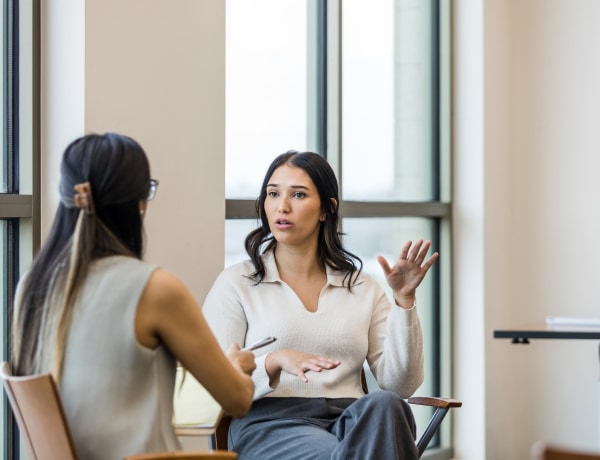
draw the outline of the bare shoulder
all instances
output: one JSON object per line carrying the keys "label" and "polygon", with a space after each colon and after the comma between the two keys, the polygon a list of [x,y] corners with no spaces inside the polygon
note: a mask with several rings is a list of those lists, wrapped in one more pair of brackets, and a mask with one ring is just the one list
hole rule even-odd
{"label": "bare shoulder", "polygon": [[188,289],[179,278],[165,270],[158,268],[153,272],[148,281],[142,296],[141,303],[157,307],[168,305],[178,305],[180,300],[189,299],[191,295]]}
{"label": "bare shoulder", "polygon": [[199,309],[193,297],[185,285],[174,275],[160,268],[152,273],[145,287],[139,302],[135,322],[136,337],[141,344],[151,349],[155,348],[169,331],[177,331],[184,325],[191,324],[198,314]]}

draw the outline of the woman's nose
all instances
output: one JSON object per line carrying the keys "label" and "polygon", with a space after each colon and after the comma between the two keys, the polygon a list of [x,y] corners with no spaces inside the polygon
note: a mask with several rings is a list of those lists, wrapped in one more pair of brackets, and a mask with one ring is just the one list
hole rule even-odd
{"label": "woman's nose", "polygon": [[283,197],[282,197],[279,202],[278,207],[278,211],[284,213],[290,212],[289,211],[289,203],[287,198]]}

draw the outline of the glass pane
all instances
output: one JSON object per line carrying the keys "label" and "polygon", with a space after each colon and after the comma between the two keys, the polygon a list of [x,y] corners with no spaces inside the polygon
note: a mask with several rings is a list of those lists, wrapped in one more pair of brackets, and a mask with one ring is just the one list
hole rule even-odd
{"label": "glass pane", "polygon": [[[4,220],[0,220],[0,257],[2,261],[2,272],[0,278],[0,290],[1,294],[0,303],[2,312],[6,311],[7,288],[6,283],[6,271],[8,262],[7,258],[6,235],[7,222]],[[4,440],[5,426],[5,407],[6,399],[4,396],[0,398],[0,419],[0,428],[2,435],[1,440]],[[6,315],[4,314],[0,314],[0,330],[5,331],[5,325],[4,323]],[[0,451],[4,452],[4,447],[0,441]],[[6,359],[5,351],[4,349],[2,359]],[[5,340],[3,336],[3,343]]]}
{"label": "glass pane", "polygon": [[235,263],[243,261],[249,258],[244,247],[244,242],[247,235],[253,230],[259,226],[259,221],[256,219],[234,219],[225,221],[225,268]]}
{"label": "glass pane", "polygon": [[19,277],[23,275],[29,268],[33,260],[34,254],[33,255],[34,250],[32,242],[33,240],[33,219],[29,218],[23,218],[19,220],[19,246],[18,250],[19,257],[18,261]]}
{"label": "glass pane", "polygon": [[[377,280],[391,298],[392,294],[377,260],[377,256],[383,255],[391,265],[398,256],[403,245],[409,240],[415,241],[420,238],[432,240],[435,233],[435,221],[423,218],[345,218],[343,222],[343,239],[345,248],[361,258],[363,262],[363,270]],[[430,272],[419,288],[417,294],[417,303],[424,336],[425,368],[425,381],[416,393],[425,396],[435,396],[433,377],[437,374],[434,370],[433,347],[436,339],[433,324],[433,311],[434,287],[433,278]],[[420,436],[432,414],[430,408],[418,407],[412,407]],[[373,376],[368,376],[370,388],[376,388]],[[436,251],[440,248],[434,247],[430,252]]]}
{"label": "glass pane", "polygon": [[305,0],[258,0],[250,2],[246,0],[227,0],[226,22],[226,197],[231,198],[254,198],[258,195],[263,176],[270,162],[279,154],[291,149],[307,150],[307,5]]}
{"label": "glass pane", "polygon": [[3,81],[3,85],[0,91],[0,139],[2,139],[2,151],[0,159],[0,193],[6,193],[8,185],[7,182],[7,150],[5,146],[4,140],[6,136],[5,129],[5,111],[6,97],[5,93],[6,79],[6,66],[5,57],[6,37],[4,13],[4,7],[0,13],[0,50],[2,50],[2,58],[0,58],[0,69],[2,73]]}
{"label": "glass pane", "polygon": [[33,128],[33,80],[33,71],[32,67],[33,59],[33,16],[31,0],[19,1],[19,118],[19,149],[18,154],[19,174],[19,194],[31,194],[33,189],[32,158],[34,137]]}
{"label": "glass pane", "polygon": [[343,147],[342,182],[343,197],[347,200],[386,200],[425,201],[433,198],[432,145],[431,60],[431,0],[383,0],[376,2],[361,0],[347,0],[343,2],[342,71],[342,143]]}

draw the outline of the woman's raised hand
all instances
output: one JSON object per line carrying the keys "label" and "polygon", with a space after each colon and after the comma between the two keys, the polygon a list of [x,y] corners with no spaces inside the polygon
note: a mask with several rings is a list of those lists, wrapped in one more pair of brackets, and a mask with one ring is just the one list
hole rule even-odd
{"label": "woman's raised hand", "polygon": [[430,268],[438,258],[439,254],[435,252],[426,261],[426,257],[431,245],[431,241],[424,241],[420,239],[413,244],[410,240],[405,243],[395,264],[392,267],[383,256],[378,256],[377,260],[382,268],[388,284],[392,289],[395,301],[400,306],[404,308],[411,308],[414,302],[417,287],[419,286]]}

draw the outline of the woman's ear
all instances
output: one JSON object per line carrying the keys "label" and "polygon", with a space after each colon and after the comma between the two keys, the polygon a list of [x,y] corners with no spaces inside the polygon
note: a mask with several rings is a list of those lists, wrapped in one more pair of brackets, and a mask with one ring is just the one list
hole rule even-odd
{"label": "woman's ear", "polygon": [[139,206],[140,214],[143,221],[143,219],[147,208],[147,204],[148,204],[147,200],[143,200],[139,202]]}
{"label": "woman's ear", "polygon": [[336,212],[338,207],[338,203],[336,199],[334,198],[330,198],[331,206],[332,207],[330,209],[332,213],[334,213]]}
{"label": "woman's ear", "polygon": [[[330,211],[331,213],[335,213],[337,209],[338,204],[336,199],[332,198],[330,198]],[[326,213],[323,211],[319,219],[322,222],[324,222],[326,218]]]}

